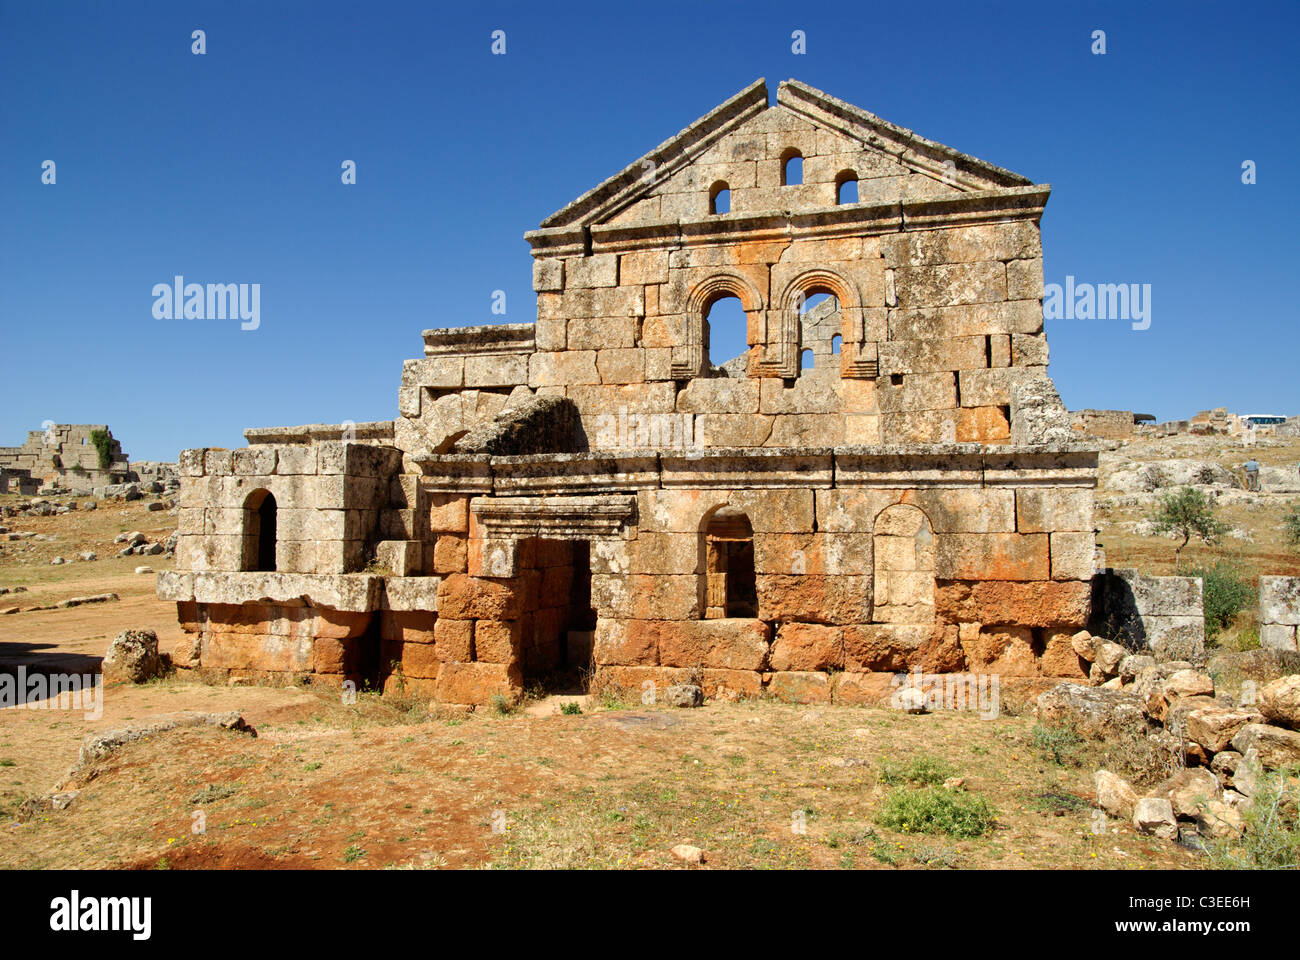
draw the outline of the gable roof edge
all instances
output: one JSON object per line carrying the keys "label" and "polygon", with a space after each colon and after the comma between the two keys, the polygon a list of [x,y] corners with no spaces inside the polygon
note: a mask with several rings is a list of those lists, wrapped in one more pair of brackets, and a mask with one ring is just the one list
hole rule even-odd
{"label": "gable roof edge", "polygon": [[[923,172],[943,179],[944,160],[951,160],[958,173],[964,171],[995,187],[1016,187],[1034,185],[1033,180],[921,136],[908,128],[904,128],[795,79],[787,79],[778,86],[777,104],[824,123],[832,119],[838,120],[846,133],[897,156],[905,164],[920,167]],[[937,161],[929,170],[924,162],[916,162],[925,159]]]}
{"label": "gable roof edge", "polygon": [[[594,219],[607,208],[624,201],[627,194],[644,181],[647,170],[658,172],[702,142],[744,122],[769,107],[765,78],[760,78],[618,172],[543,220],[539,226],[545,228],[572,225],[583,219]],[[657,178],[641,184],[647,188],[654,185]]]}

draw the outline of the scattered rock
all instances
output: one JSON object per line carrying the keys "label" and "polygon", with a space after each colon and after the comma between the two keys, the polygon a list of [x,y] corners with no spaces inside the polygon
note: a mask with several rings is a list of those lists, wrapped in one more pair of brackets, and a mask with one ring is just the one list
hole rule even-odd
{"label": "scattered rock", "polygon": [[1098,806],[1108,814],[1119,819],[1132,819],[1139,798],[1132,786],[1123,778],[1104,769],[1099,769],[1095,776],[1096,791]]}
{"label": "scattered rock", "polygon": [[97,561],[97,554],[92,551],[84,551],[78,554],[78,559],[84,562]]}
{"label": "scattered rock", "polygon": [[62,565],[67,562],[64,558],[60,556],[55,556],[50,562],[51,565]]}
{"label": "scattered rock", "polygon": [[917,715],[928,713],[927,697],[920,689],[909,687],[898,692],[895,696],[894,700],[898,708],[909,714]]}
{"label": "scattered rock", "polygon": [[704,697],[702,688],[694,684],[675,684],[669,686],[665,693],[665,702],[670,706],[687,708],[703,706]]}
{"label": "scattered rock", "polygon": [[76,790],[55,793],[50,796],[51,807],[55,810],[62,810],[67,809],[80,793]]}
{"label": "scattered rock", "polygon": [[701,864],[706,861],[704,851],[698,847],[687,844],[679,844],[671,848],[671,853],[678,859],[691,864]]}
{"label": "scattered rock", "polygon": [[1177,839],[1178,835],[1177,823],[1172,804],[1167,798],[1140,798],[1134,807],[1133,824],[1140,833],[1151,834],[1163,839],[1172,841]]}
{"label": "scattered rock", "polygon": [[1141,701],[1128,693],[1067,683],[1045,692],[1037,698],[1037,712],[1040,723],[1046,726],[1069,726],[1081,737],[1096,739],[1135,737],[1146,732],[1147,723]]}
{"label": "scattered rock", "polygon": [[1156,786],[1147,797],[1168,800],[1176,816],[1194,819],[1205,804],[1220,797],[1220,787],[1217,777],[1206,768],[1186,768]]}
{"label": "scattered rock", "polygon": [[1209,754],[1216,754],[1226,749],[1237,732],[1246,724],[1262,722],[1261,714],[1250,711],[1211,705],[1189,710],[1183,719],[1183,728],[1187,737],[1204,748]]}
{"label": "scattered rock", "polygon": [[1251,723],[1242,727],[1232,739],[1231,743],[1233,748],[1243,754],[1243,758],[1253,750],[1265,769],[1273,769],[1292,764],[1300,764],[1300,732],[1298,732],[1260,723]]}
{"label": "scattered rock", "polygon": [[156,634],[150,630],[130,630],[120,633],[110,644],[102,663],[103,683],[122,682],[142,683],[158,675],[161,666],[158,654],[158,643]]}
{"label": "scattered rock", "polygon": [[134,567],[134,573],[138,575],[149,574],[153,572],[152,568],[148,566],[142,565]]}
{"label": "scattered rock", "polygon": [[1300,731],[1300,674],[1282,677],[1269,683],[1260,691],[1259,704],[1263,717],[1271,723]]}

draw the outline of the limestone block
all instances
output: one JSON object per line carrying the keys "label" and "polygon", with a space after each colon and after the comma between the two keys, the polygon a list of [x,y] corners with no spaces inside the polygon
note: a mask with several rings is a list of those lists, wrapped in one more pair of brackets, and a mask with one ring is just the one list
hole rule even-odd
{"label": "limestone block", "polygon": [[703,573],[703,553],[701,537],[694,533],[663,533],[642,530],[628,548],[631,564],[628,573],[682,575]]}
{"label": "limestone block", "polygon": [[835,624],[861,623],[870,620],[873,586],[872,576],[758,575],[756,579],[760,618],[764,620]]}
{"label": "limestone block", "polygon": [[454,389],[463,386],[464,358],[455,356],[410,359],[403,362],[402,382],[416,387],[436,389]]}
{"label": "limestone block", "polygon": [[236,475],[247,476],[268,476],[275,473],[277,455],[274,446],[257,446],[237,450],[233,452],[233,471]]}
{"label": "limestone block", "polygon": [[1007,276],[1007,295],[1009,299],[1042,299],[1044,295],[1043,263],[1041,258],[1013,260],[1006,264]]}
{"label": "limestone block", "polygon": [[794,414],[837,413],[840,409],[839,389],[841,381],[837,373],[821,374],[810,372],[797,379],[792,387],[787,387],[782,379],[765,378],[760,381],[760,412],[766,414]]}
{"label": "limestone block", "polygon": [[1038,258],[1041,254],[1041,241],[1037,225],[1026,220],[1004,223],[887,234],[881,238],[880,250],[889,266],[914,266],[963,263],[967,262]]}
{"label": "limestone block", "polygon": [[616,348],[614,349],[602,349],[597,352],[597,367],[602,383],[609,384],[631,384],[645,381],[645,350],[630,348]]}
{"label": "limestone block", "polygon": [[534,353],[530,358],[528,385],[535,387],[576,384],[599,384],[601,380],[596,364],[596,350],[586,350],[557,353]]}
{"label": "limestone block", "polygon": [[1042,334],[1017,334],[1011,334],[1012,362],[1014,366],[1046,366],[1049,361],[1049,352],[1046,337]]}
{"label": "limestone block", "polygon": [[443,662],[438,673],[436,699],[441,703],[478,705],[490,702],[493,696],[500,695],[512,702],[522,695],[522,667],[513,664],[485,663]]}
{"label": "limestone block", "polygon": [[178,456],[178,471],[183,483],[185,478],[202,477],[205,471],[206,448],[182,450]]}
{"label": "limestone block", "polygon": [[973,336],[941,340],[927,339],[885,342],[879,345],[880,376],[899,374],[962,370],[986,366],[986,344],[983,337]]}
{"label": "limestone block", "polygon": [[999,580],[1030,581],[1050,579],[1049,548],[1048,536],[1041,534],[1004,534],[945,534],[937,537],[936,560],[936,577],[946,580]]}
{"label": "limestone block", "polygon": [[375,560],[378,565],[392,571],[396,575],[402,577],[417,575],[422,571],[422,562],[421,543],[417,541],[405,541],[387,540],[377,542],[375,548]]}
{"label": "limestone block", "polygon": [[844,441],[844,417],[838,414],[822,414],[818,415],[778,415],[773,418],[771,432],[765,444],[771,447],[792,447],[815,448],[841,445]]}
{"label": "limestone block", "polygon": [[1067,531],[1092,533],[1095,525],[1094,514],[1095,494],[1092,488],[1023,488],[1016,491],[1016,529],[1023,533]]}
{"label": "limestone block", "polygon": [[533,289],[538,292],[563,290],[564,285],[564,260],[549,258],[539,258],[533,262]]}
{"label": "limestone block", "polygon": [[568,321],[563,317],[545,317],[539,316],[536,322],[535,343],[537,351],[550,352],[558,352],[567,349],[567,331]]}
{"label": "limestone block", "polygon": [[888,318],[889,340],[930,339],[943,339],[974,336],[1003,336],[1013,333],[1037,334],[1043,327],[1043,310],[1040,300],[1016,300],[1000,303],[904,308],[890,310]]}
{"label": "limestone block", "polygon": [[989,334],[988,339],[989,343],[990,367],[997,368],[1007,367],[1011,365],[1010,334]]}
{"label": "limestone block", "polygon": [[592,605],[601,615],[622,619],[671,620],[696,620],[704,613],[699,576],[651,575],[624,576],[592,574]]}
{"label": "limestone block", "polygon": [[844,660],[843,627],[801,623],[785,623],[780,625],[770,653],[770,666],[773,671],[803,671],[836,670],[843,668]]}
{"label": "limestone block", "polygon": [[211,476],[229,476],[233,471],[233,455],[231,450],[216,448],[206,448],[204,458],[204,474]]}
{"label": "limestone block", "polygon": [[561,310],[568,318],[607,317],[645,317],[644,293],[641,287],[626,286],[589,289],[567,289],[563,295]]}
{"label": "limestone block", "polygon": [[880,418],[876,415],[849,413],[844,417],[844,443],[848,445],[875,445],[881,442]]}
{"label": "limestone block", "polygon": [[317,459],[315,446],[309,445],[303,446],[284,446],[279,448],[276,465],[276,474],[281,475],[315,475],[317,471]]}
{"label": "limestone block", "polygon": [[516,585],[506,581],[456,574],[442,578],[438,591],[438,610],[440,615],[455,619],[496,619],[503,620],[516,619],[522,611],[522,597]]}
{"label": "limestone block", "polygon": [[1015,511],[1015,492],[1009,489],[985,488],[931,489],[918,490],[910,501],[924,512],[934,532],[939,533],[1010,533],[1017,530]]}
{"label": "limestone block", "polygon": [[1297,638],[1298,632],[1297,627],[1287,624],[1261,624],[1259,630],[1261,647],[1293,651],[1298,649]]}
{"label": "limestone block", "polygon": [[440,660],[446,662],[467,662],[473,660],[473,631],[475,621],[452,619],[439,615],[434,626],[434,638],[436,651]]}
{"label": "limestone block", "polygon": [[755,533],[812,532],[814,516],[814,495],[811,489],[757,489],[737,491],[663,489],[648,491],[648,514],[641,517],[642,527],[660,531],[699,533],[703,528],[705,514],[720,506],[728,504],[745,512]]}
{"label": "limestone block", "polygon": [[[993,363],[994,369],[961,370],[958,374],[961,402],[964,407],[991,406],[1010,406],[1012,388],[1024,373],[1002,364]],[[1009,338],[1000,338],[1009,344]]]}
{"label": "limestone block", "polygon": [[755,572],[759,574],[814,575],[869,575],[872,570],[872,536],[867,533],[820,533],[784,534],[765,533],[755,534],[753,541]]}
{"label": "limestone block", "polygon": [[1050,538],[1051,576],[1053,580],[1090,580],[1095,570],[1095,540],[1093,532],[1052,532]]}
{"label": "limestone block", "polygon": [[1300,577],[1268,576],[1260,576],[1259,581],[1259,619],[1262,624],[1300,625]]}
{"label": "limestone block", "polygon": [[773,417],[750,414],[699,414],[694,417],[694,428],[695,446],[699,448],[716,447],[759,447],[766,443],[772,432]]}
{"label": "limestone block", "polygon": [[631,317],[613,317],[609,318],[578,318],[569,320],[567,340],[569,350],[601,350],[615,348],[630,348],[635,345],[636,321]]}
{"label": "limestone block", "polygon": [[939,306],[957,304],[1000,302],[1007,300],[1005,265],[996,261],[980,261],[971,263],[916,266],[901,266],[896,269],[895,283],[898,305],[903,308],[919,306]]}
{"label": "limestone block", "polygon": [[527,383],[529,368],[527,355],[523,354],[507,355],[470,356],[465,358],[464,375],[466,388],[512,386]]}
{"label": "limestone block", "polygon": [[650,250],[627,253],[621,256],[619,264],[619,276],[622,283],[636,285],[659,284],[667,282],[669,255],[667,250]]}
{"label": "limestone block", "polygon": [[951,372],[945,372],[898,375],[899,383],[895,384],[891,378],[886,377],[878,385],[878,398],[879,408],[882,413],[916,410],[952,409],[957,406],[956,375]]}
{"label": "limestone block", "polygon": [[659,662],[665,666],[691,667],[695,666],[737,670],[762,670],[767,660],[770,628],[760,620],[746,619],[721,619],[674,622],[652,621],[634,621],[628,624],[629,635],[652,634],[658,651]]}
{"label": "limestone block", "polygon": [[676,396],[676,409],[681,412],[705,414],[748,414],[757,413],[759,409],[759,381],[749,379],[719,378],[694,379]]}
{"label": "limestone block", "polygon": [[822,672],[783,671],[772,674],[767,686],[769,695],[783,702],[802,704],[830,703],[832,684],[829,674]]}

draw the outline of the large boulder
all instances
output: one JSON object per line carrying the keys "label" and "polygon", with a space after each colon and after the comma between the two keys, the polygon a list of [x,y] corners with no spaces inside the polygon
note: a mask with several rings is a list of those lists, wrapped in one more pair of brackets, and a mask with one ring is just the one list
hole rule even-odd
{"label": "large boulder", "polygon": [[1246,756],[1252,749],[1256,752],[1259,761],[1265,769],[1273,769],[1291,765],[1300,764],[1300,733],[1265,724],[1254,723],[1243,726],[1231,740],[1232,748]]}
{"label": "large boulder", "polygon": [[1079,736],[1092,739],[1107,739],[1119,737],[1136,737],[1145,733],[1147,725],[1142,703],[1138,698],[1118,691],[1067,683],[1040,694],[1037,701],[1038,722],[1046,726],[1069,726]]}
{"label": "large boulder", "polygon": [[1215,704],[1200,706],[1189,711],[1183,716],[1183,728],[1188,739],[1202,746],[1208,754],[1214,754],[1227,749],[1236,733],[1245,725],[1260,722],[1264,717],[1253,711],[1228,707]]}
{"label": "large boulder", "polygon": [[1266,685],[1260,693],[1259,698],[1260,711],[1268,722],[1300,731],[1300,673],[1280,678]]}
{"label": "large boulder", "polygon": [[150,630],[128,630],[119,634],[110,644],[102,663],[103,683],[123,682],[142,683],[159,675],[162,667],[158,652],[158,642],[156,634]]}

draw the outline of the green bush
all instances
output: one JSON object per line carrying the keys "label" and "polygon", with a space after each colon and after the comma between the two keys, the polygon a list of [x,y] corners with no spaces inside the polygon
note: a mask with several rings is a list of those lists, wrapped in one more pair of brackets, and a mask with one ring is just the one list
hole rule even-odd
{"label": "green bush", "polygon": [[1036,748],[1046,754],[1050,754],[1053,762],[1059,766],[1074,761],[1075,755],[1083,741],[1069,725],[1046,726],[1038,723],[1033,730],[1033,743]]}
{"label": "green bush", "polygon": [[1300,509],[1292,503],[1289,513],[1283,517],[1284,533],[1289,544],[1293,547],[1300,548]]}
{"label": "green bush", "polygon": [[953,776],[953,769],[943,760],[927,755],[922,755],[903,762],[895,762],[884,758],[880,759],[879,778],[882,783],[893,785],[907,782],[936,785]]}
{"label": "green bush", "polygon": [[881,825],[904,832],[945,834],[957,838],[970,838],[984,835],[991,830],[996,816],[996,810],[987,799],[963,792],[945,789],[941,787],[926,786],[918,789],[897,787],[888,794],[878,821]]}
{"label": "green bush", "polygon": [[567,702],[562,705],[561,712],[564,715],[581,715],[582,711],[581,706],[576,702]]}
{"label": "green bush", "polygon": [[95,430],[91,432],[90,438],[97,451],[99,468],[105,470],[111,466],[111,438],[107,430]]}
{"label": "green bush", "polygon": [[1178,571],[1181,553],[1193,535],[1206,544],[1213,544],[1227,532],[1227,527],[1214,516],[1214,507],[1202,492],[1193,487],[1185,487],[1179,490],[1161,496],[1158,505],[1147,518],[1153,523],[1156,534],[1168,533],[1182,537],[1181,543],[1175,548],[1174,567]]}
{"label": "green bush", "polygon": [[1205,632],[1207,639],[1212,639],[1229,626],[1240,612],[1250,606],[1255,601],[1255,590],[1238,565],[1228,560],[1218,560],[1211,566],[1189,570],[1185,575],[1202,578],[1203,584]]}

